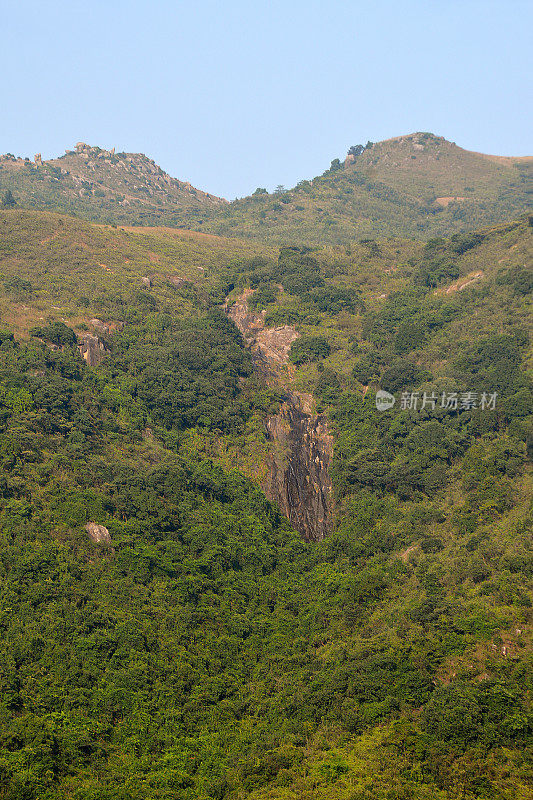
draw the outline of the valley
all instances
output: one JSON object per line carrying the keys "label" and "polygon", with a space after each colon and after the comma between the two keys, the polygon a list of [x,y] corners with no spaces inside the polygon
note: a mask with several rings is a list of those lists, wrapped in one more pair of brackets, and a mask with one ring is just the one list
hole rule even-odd
{"label": "valley", "polygon": [[[0,211],[0,573],[0,684],[1,688],[0,795],[3,799],[142,800],[345,800],[526,798],[530,795],[532,494],[531,318],[533,231],[530,215],[426,241],[397,238],[281,244],[150,225],[107,225],[40,210],[16,207]],[[379,412],[374,399],[381,388],[397,398],[393,407]],[[401,403],[404,394],[436,398],[434,403]],[[482,393],[495,394],[494,406],[482,407]],[[439,400],[456,394],[457,407]]]}

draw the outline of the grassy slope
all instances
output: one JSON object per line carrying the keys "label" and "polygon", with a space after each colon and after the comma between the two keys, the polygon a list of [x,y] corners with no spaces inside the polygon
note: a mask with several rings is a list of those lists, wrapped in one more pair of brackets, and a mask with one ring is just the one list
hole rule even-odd
{"label": "grassy slope", "polygon": [[496,157],[465,150],[442,138],[420,134],[385,141],[365,150],[352,168],[361,171],[378,180],[385,181],[394,188],[416,196],[427,198],[471,195],[479,200],[498,197],[500,185],[513,185],[513,181],[520,182],[520,167],[531,167],[531,159]]}
{"label": "grassy slope", "polygon": [[[509,452],[520,452],[521,420],[512,432],[504,419],[485,434],[468,418],[462,424],[471,449],[450,457],[447,484],[429,492],[374,494],[345,480],[343,453],[359,455],[357,437],[368,420],[359,413],[365,386],[351,372],[373,345],[367,332],[369,321],[386,311],[390,295],[412,287],[424,249],[415,242],[387,241],[376,247],[365,244],[314,251],[328,286],[356,287],[367,305],[366,314],[320,312],[298,325],[302,334],[325,336],[333,347],[328,358],[296,368],[295,385],[313,390],[335,428],[339,528],[330,541],[308,548],[297,566],[284,555],[276,532],[267,545],[278,549],[280,572],[256,577],[241,595],[247,573],[229,573],[232,583],[219,595],[211,582],[195,601],[182,601],[182,581],[205,581],[206,563],[216,568],[223,556],[216,533],[228,529],[252,552],[269,522],[257,510],[249,528],[240,526],[252,497],[249,488],[218,518],[223,501],[208,491],[220,478],[195,479],[205,495],[198,505],[182,509],[186,530],[215,545],[204,564],[200,543],[179,554],[180,581],[164,573],[173,546],[158,539],[177,503],[166,488],[127,497],[129,505],[113,510],[115,479],[106,465],[141,476],[160,465],[171,476],[177,445],[183,457],[207,455],[252,473],[264,449],[259,405],[238,434],[192,428],[174,437],[157,425],[137,431],[125,409],[101,411],[107,426],[102,439],[81,446],[72,431],[53,433],[53,465],[31,462],[12,478],[40,503],[40,548],[58,547],[65,594],[50,600],[43,555],[32,555],[26,566],[36,587],[21,609],[31,622],[31,643],[48,630],[51,644],[37,673],[39,648],[20,652],[22,692],[37,698],[27,719],[16,708],[0,763],[3,771],[15,767],[20,782],[2,796],[99,798],[132,797],[155,797],[302,800],[400,798],[451,800],[482,797],[527,800],[530,790],[519,696],[530,702],[527,657],[531,626],[527,579],[531,489],[529,469],[489,477],[492,483],[507,486],[512,503],[492,507],[472,531],[458,528],[457,517],[470,498],[481,459],[474,446],[485,448],[487,465],[493,449],[517,440]],[[1,319],[23,338],[31,325],[50,317],[83,327],[93,317],[123,320],[124,305],[143,309],[143,276],[155,275],[152,294],[160,311],[180,319],[196,317],[222,280],[244,275],[242,266],[258,255],[275,266],[275,252],[263,247],[169,230],[117,230],[36,212],[2,212]],[[453,380],[455,357],[488,335],[522,329],[531,318],[530,298],[497,278],[531,263],[532,231],[525,221],[486,230],[480,242],[456,259],[460,277],[483,271],[481,279],[462,291],[445,293],[457,278],[425,292],[425,302],[450,305],[455,311],[420,344],[402,357],[442,379]],[[490,705],[503,691],[508,715],[492,710],[480,724],[480,698],[442,699],[446,713],[467,703],[471,728],[452,719],[444,730],[423,715],[433,688],[451,685],[487,688]],[[68,648],[54,650],[47,620],[57,614],[57,602],[76,636],[82,631],[89,710],[77,693],[81,676]],[[103,561],[84,542],[80,511],[105,513],[117,555]],[[7,496],[3,508],[4,556],[9,565],[12,529],[23,539],[30,527],[24,501]],[[81,758],[38,775],[35,764],[46,763],[49,743],[34,732],[52,725],[61,747]],[[125,390],[132,378],[101,368],[94,371],[106,398]],[[308,311],[308,303],[284,292],[267,311],[283,306]],[[165,279],[173,274],[189,279],[198,289],[175,292]],[[122,683],[135,673],[134,710],[124,705]],[[66,734],[57,715],[59,687],[67,687]],[[127,644],[106,656],[107,638],[117,635]],[[325,393],[321,377],[336,373],[334,395]],[[195,547],[201,555],[194,579],[187,574]],[[130,606],[145,643],[131,632]],[[30,289],[8,283],[15,275],[31,283]],[[153,504],[136,519],[131,506]],[[56,480],[69,499],[58,505]],[[181,628],[200,618],[193,635]],[[84,489],[85,471],[98,482]],[[109,694],[100,695],[90,687],[93,680]],[[181,703],[191,716],[189,723],[180,717]],[[413,418],[407,424],[414,429],[425,421]],[[152,558],[155,574],[144,577]],[[22,431],[24,409],[15,423]],[[189,673],[196,677],[185,693]],[[374,413],[372,431],[381,424]],[[156,327],[148,334],[158,343]]]}
{"label": "grassy slope", "polygon": [[34,211],[0,211],[0,270],[4,283],[15,275],[31,284],[30,290],[3,292],[0,302],[0,314],[3,321],[22,334],[50,314],[71,326],[89,322],[91,318],[117,313],[116,300],[119,295],[126,300],[144,289],[141,278],[150,276],[153,284],[152,291],[157,299],[186,304],[169,282],[169,278],[181,277],[207,291],[216,284],[219,271],[234,259],[271,252],[267,248],[234,240],[172,229],[156,228],[116,228],[94,225],[66,217]]}

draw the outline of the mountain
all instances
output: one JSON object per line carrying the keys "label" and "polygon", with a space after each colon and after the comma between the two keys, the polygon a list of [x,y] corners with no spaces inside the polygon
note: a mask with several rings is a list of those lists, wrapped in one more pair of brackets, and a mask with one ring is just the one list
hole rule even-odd
{"label": "mountain", "polygon": [[33,161],[8,154],[0,157],[0,186],[4,191],[10,189],[19,203],[27,207],[63,211],[89,220],[125,224],[172,224],[174,217],[184,210],[221,205],[226,201],[194,188],[189,184],[172,178],[145,155],[136,153],[117,153],[78,142],[75,149],[56,159],[43,161],[38,153]]}
{"label": "mountain", "polygon": [[131,225],[171,225],[276,244],[345,244],[363,238],[395,236],[426,239],[513,219],[533,207],[533,158],[508,158],[469,152],[431,133],[417,133],[373,144],[353,146],[343,163],[337,158],[323,175],[299,182],[295,188],[270,194],[260,189],[251,196],[229,203],[171,178],[145,155],[108,152],[82,143],[58,159],[42,162],[37,155],[35,162],[8,155],[0,158],[0,191],[10,190],[20,206],[61,211],[94,221]]}
{"label": "mountain", "polygon": [[353,147],[342,164],[337,158],[322,176],[302,181],[292,189],[269,194],[259,191],[250,196],[206,213],[196,210],[187,217],[189,225],[225,235],[243,236],[277,244],[298,243],[318,245],[324,242],[339,244],[370,237],[405,236],[421,239],[458,232],[509,219],[533,207],[533,158],[506,158],[469,152],[442,138],[429,133],[416,133],[381,142]]}
{"label": "mountain", "polygon": [[353,242],[345,247],[273,246],[184,230],[95,224],[54,213],[16,208],[0,211],[0,626],[0,796],[5,800],[127,800],[391,800],[505,800],[532,796],[531,548],[533,427],[531,322],[533,227],[530,216],[424,242],[394,238]]}

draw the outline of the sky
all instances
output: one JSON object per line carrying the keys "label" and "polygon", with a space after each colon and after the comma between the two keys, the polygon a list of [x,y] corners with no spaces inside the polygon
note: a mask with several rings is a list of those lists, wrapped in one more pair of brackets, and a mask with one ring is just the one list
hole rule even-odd
{"label": "sky", "polygon": [[335,157],[343,158],[349,146],[419,131],[431,131],[471,150],[501,155],[533,155],[532,31],[533,5],[529,0],[333,0],[224,0],[94,0],[90,2],[47,0],[3,0],[2,7],[2,96],[0,108],[0,152],[32,157],[39,151],[46,158],[56,157],[79,141],[119,151],[144,152],[173,176],[227,199],[249,194],[257,187],[292,186],[299,180],[321,174]]}

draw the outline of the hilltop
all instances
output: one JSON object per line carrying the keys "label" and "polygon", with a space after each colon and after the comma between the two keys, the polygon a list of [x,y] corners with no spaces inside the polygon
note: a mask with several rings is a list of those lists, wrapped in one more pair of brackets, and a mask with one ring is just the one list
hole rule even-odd
{"label": "hilltop", "polygon": [[367,237],[407,236],[423,240],[436,235],[446,235],[510,219],[530,209],[533,203],[533,158],[506,158],[469,152],[442,138],[429,133],[417,133],[373,144],[353,146],[344,160],[335,159],[323,175],[299,182],[296,187],[270,194],[261,191],[205,214],[194,211],[188,217],[190,225],[222,234],[248,237],[277,244],[296,242],[318,245],[323,242],[340,244]]}
{"label": "hilltop", "polygon": [[172,178],[144,154],[109,151],[80,142],[74,150],[69,150],[59,158],[44,161],[38,153],[33,161],[8,154],[0,157],[0,187],[11,190],[20,204],[26,207],[61,211],[90,220],[128,224],[171,224],[180,211],[225,204],[224,200],[196,189],[188,183]]}
{"label": "hilltop", "polygon": [[116,224],[177,226],[276,244],[345,244],[361,238],[394,236],[426,239],[436,235],[447,235],[514,218],[532,208],[533,186],[533,158],[510,158],[473,153],[430,133],[417,133],[380,142],[352,147],[344,160],[334,159],[324,174],[270,194],[260,188],[252,195],[229,203],[170,177],[143,154],[115,153],[81,143],[62,157],[48,161],[22,159],[9,155],[0,158],[0,191],[10,189],[20,206],[61,211],[90,220]]}

